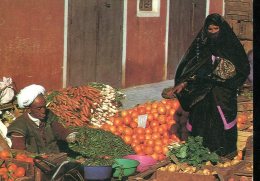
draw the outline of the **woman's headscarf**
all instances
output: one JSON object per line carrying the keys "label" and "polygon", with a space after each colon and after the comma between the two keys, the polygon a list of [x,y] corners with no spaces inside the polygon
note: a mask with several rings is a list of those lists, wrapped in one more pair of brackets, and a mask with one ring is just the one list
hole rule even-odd
{"label": "woman's headscarf", "polygon": [[[198,71],[201,66],[208,61],[210,61],[212,55],[227,59],[232,62],[235,66],[237,72],[247,77],[249,69],[247,65],[247,56],[244,49],[239,40],[229,25],[220,15],[215,13],[216,14],[209,14],[205,20],[204,25],[181,60],[177,68],[175,79],[176,84],[185,81],[194,74]],[[219,26],[220,30],[217,36],[214,40],[208,37],[208,27],[210,24]]]}

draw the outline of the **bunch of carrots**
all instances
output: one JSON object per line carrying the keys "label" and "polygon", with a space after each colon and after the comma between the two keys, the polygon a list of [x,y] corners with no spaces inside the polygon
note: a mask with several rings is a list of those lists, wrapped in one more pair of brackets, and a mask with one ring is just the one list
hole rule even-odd
{"label": "bunch of carrots", "polygon": [[58,91],[54,91],[50,92],[47,94],[48,108],[54,112],[58,117],[65,121],[65,125],[68,126],[81,126],[90,124],[89,120],[90,120],[91,115],[101,102],[102,95],[101,95],[99,90],[90,86],[78,86],[76,87],[70,87],[62,89]]}
{"label": "bunch of carrots", "polygon": [[66,88],[56,91],[50,91],[47,95],[48,108],[53,111],[53,113],[63,120],[66,126],[81,126],[88,125],[96,127],[101,127],[101,125],[109,121],[109,117],[114,116],[118,112],[118,108],[115,104],[115,102],[124,97],[122,93],[111,87],[111,86],[99,83],[93,83],[89,85],[70,87]]}

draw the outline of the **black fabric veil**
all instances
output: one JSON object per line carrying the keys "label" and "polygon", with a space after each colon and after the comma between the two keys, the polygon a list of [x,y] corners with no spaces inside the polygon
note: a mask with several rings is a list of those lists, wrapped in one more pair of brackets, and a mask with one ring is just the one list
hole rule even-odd
{"label": "black fabric veil", "polygon": [[[187,111],[195,104],[204,98],[212,89],[216,85],[220,85],[222,90],[226,88],[233,91],[243,84],[247,77],[249,73],[250,69],[246,54],[244,49],[239,40],[227,22],[218,14],[210,14],[206,19],[202,28],[184,55],[179,64],[176,71],[175,78],[175,85],[184,82],[188,82],[187,86],[180,94],[176,94],[183,108]],[[212,64],[212,55],[229,60],[235,67],[236,71],[236,75],[233,77],[227,80],[216,81],[215,79],[209,76],[198,76],[201,72],[203,65],[205,70],[205,64]],[[207,29],[210,24],[219,26],[219,30],[217,38],[213,40],[208,37],[208,33]],[[199,77],[203,79],[198,80]]]}
{"label": "black fabric veil", "polygon": [[[194,40],[189,48],[184,55],[179,64],[176,71],[175,78],[176,84],[183,82],[193,76],[206,61],[208,61],[212,54],[216,56],[230,60],[235,66],[237,71],[247,77],[249,68],[247,65],[247,56],[242,45],[237,37],[227,22],[218,14],[210,14],[206,19],[202,28]],[[209,24],[214,24],[219,26],[220,28],[219,36],[216,43],[212,47],[207,37],[207,29]]]}

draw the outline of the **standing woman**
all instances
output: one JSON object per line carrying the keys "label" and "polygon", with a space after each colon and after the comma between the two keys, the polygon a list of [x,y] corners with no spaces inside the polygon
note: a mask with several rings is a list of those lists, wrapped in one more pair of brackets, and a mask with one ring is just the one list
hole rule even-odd
{"label": "standing woman", "polygon": [[176,95],[179,100],[181,105],[184,110],[189,112],[189,119],[186,126],[189,131],[191,136],[202,136],[204,145],[221,156],[236,154],[237,150],[237,122],[236,118],[237,114],[237,92],[239,87],[243,85],[249,74],[249,65],[246,54],[242,45],[226,21],[218,14],[211,14],[206,19],[202,28],[183,57],[177,69],[175,77],[175,86],[170,92]]}

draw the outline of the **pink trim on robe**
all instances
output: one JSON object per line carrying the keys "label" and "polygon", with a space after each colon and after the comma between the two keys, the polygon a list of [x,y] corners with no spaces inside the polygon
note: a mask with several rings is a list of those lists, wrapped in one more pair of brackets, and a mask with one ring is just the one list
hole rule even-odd
{"label": "pink trim on robe", "polygon": [[187,130],[191,132],[192,130],[192,126],[189,122],[189,119],[186,124],[186,126]]}
{"label": "pink trim on robe", "polygon": [[227,130],[231,128],[236,125],[237,120],[235,118],[232,122],[228,123],[227,124],[227,120],[226,120],[223,112],[220,106],[217,106],[217,108],[219,112],[221,117],[224,124],[224,129]]}
{"label": "pink trim on robe", "polygon": [[212,58],[212,64],[214,64],[216,58],[213,54],[211,58]]}

